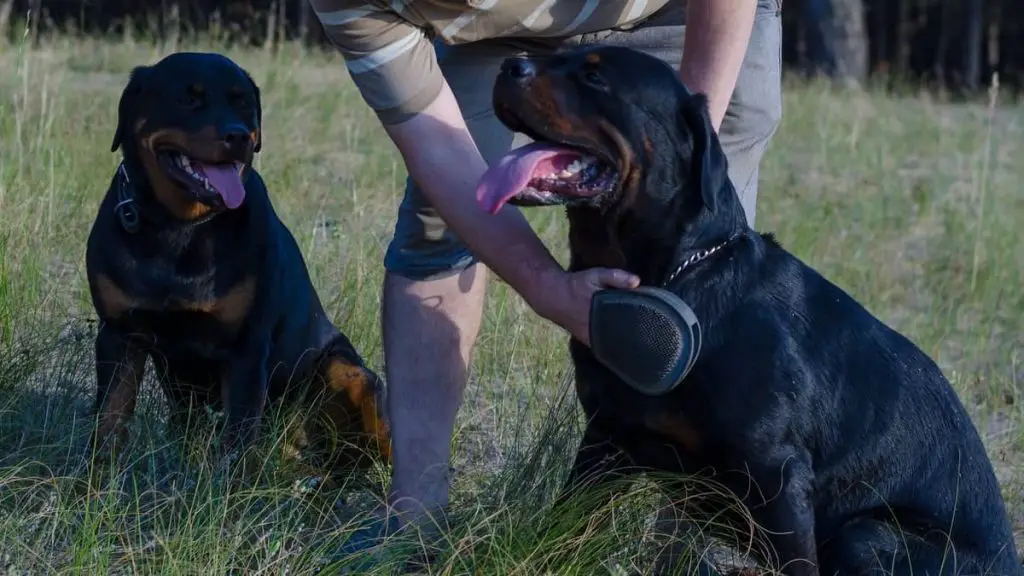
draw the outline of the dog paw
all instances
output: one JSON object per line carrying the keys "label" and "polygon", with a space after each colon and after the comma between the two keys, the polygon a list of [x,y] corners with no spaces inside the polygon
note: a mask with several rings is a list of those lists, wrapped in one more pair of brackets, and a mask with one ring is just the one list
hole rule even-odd
{"label": "dog paw", "polygon": [[335,433],[347,443],[367,448],[389,461],[391,457],[390,427],[383,412],[384,389],[377,375],[370,370],[338,358],[330,358],[321,368],[321,377],[324,383],[323,398],[324,415]]}

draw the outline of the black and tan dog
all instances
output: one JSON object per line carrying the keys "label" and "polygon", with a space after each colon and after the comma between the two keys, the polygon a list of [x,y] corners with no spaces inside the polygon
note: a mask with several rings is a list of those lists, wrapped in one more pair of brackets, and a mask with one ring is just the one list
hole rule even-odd
{"label": "black and tan dog", "polygon": [[177,424],[195,407],[208,406],[225,414],[224,456],[249,446],[268,404],[280,399],[303,401],[308,416],[307,437],[314,443],[340,437],[348,447],[334,452],[332,467],[369,462],[362,454],[390,454],[389,428],[383,417],[384,387],[350,342],[327,318],[294,238],[275,213],[263,181],[251,164],[262,143],[260,91],[248,74],[227,57],[205,53],[175,53],[153,65],[135,68],[122,95],[112,151],[123,150],[123,159],[100,206],[87,246],[87,272],[93,303],[101,323],[95,343],[98,384],[95,410],[98,420],[92,446],[115,449],[133,412],[147,357],[151,358]]}
{"label": "black and tan dog", "polygon": [[[508,59],[494,87],[494,107],[502,122],[538,142],[505,158],[482,179],[478,200],[491,212],[506,204],[567,206],[572,269],[620,266],[639,275],[644,285],[663,286],[694,308],[704,330],[703,350],[691,373],[677,388],[662,396],[645,396],[624,384],[598,362],[584,345],[571,341],[578,396],[589,420],[565,493],[619,473],[646,470],[708,474],[744,501],[749,513],[764,530],[783,572],[788,575],[943,574],[1018,574],[1020,569],[1000,489],[980,438],[957,395],[934,362],[907,338],[883,324],[851,297],[780,246],[771,237],[751,231],[726,170],[727,162],[708,119],[705,96],[688,92],[668,65],[641,53],[621,48],[596,48],[540,59]],[[745,524],[742,518],[723,510],[724,516]]]}

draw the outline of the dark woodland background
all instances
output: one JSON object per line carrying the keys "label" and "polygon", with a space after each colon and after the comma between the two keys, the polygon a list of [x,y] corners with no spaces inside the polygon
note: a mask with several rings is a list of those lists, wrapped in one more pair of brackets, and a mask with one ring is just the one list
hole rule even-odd
{"label": "dark woodland background", "polygon": [[[868,80],[912,82],[949,91],[955,95],[969,95],[987,87],[996,72],[1001,86],[1019,89],[1024,85],[1024,0],[784,0],[784,60],[790,70],[830,77],[843,82],[862,83]],[[66,29],[90,33],[124,33],[125,26],[160,35],[217,28],[234,41],[259,43],[299,37],[312,44],[326,43],[307,0],[69,0],[0,0],[0,24],[13,36]]]}

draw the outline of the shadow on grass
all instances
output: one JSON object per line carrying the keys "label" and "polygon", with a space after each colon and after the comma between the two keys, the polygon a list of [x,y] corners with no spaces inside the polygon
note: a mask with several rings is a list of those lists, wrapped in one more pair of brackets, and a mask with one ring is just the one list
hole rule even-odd
{"label": "shadow on grass", "polygon": [[[47,334],[44,328],[21,329],[0,355],[0,542],[4,542],[0,570],[66,573],[110,573],[193,572],[200,567],[213,573],[311,573],[335,571],[337,549],[375,504],[379,490],[354,489],[357,480],[334,487],[313,482],[282,459],[280,447],[288,414],[273,415],[266,435],[257,450],[266,464],[254,482],[230,489],[206,457],[214,427],[200,421],[184,438],[169,438],[165,426],[166,409],[154,381],[144,382],[129,443],[119,463],[89,490],[90,459],[86,449],[94,384],[92,352],[93,327],[78,321]],[[647,573],[656,559],[650,539],[651,513],[657,506],[658,491],[653,483],[639,482],[593,514],[584,514],[586,493],[554,512],[550,505],[563,483],[579,437],[577,404],[568,382],[563,382],[560,395],[548,402],[548,416],[537,426],[524,416],[506,424],[502,466],[478,480],[472,490],[455,490],[445,542],[433,557],[430,574]],[[385,548],[395,552],[411,552],[434,547],[412,532],[393,539]],[[392,555],[373,573],[386,573],[409,560],[405,553]],[[376,469],[371,480],[386,486],[386,470]],[[704,550],[687,543],[686,558]]]}
{"label": "shadow on grass", "polygon": [[[280,570],[284,565],[301,573],[313,570],[318,559],[337,547],[353,512],[340,497],[343,488],[324,493],[308,480],[277,464],[281,434],[273,427],[260,451],[268,464],[252,486],[230,491],[222,477],[214,471],[205,455],[212,441],[212,421],[192,425],[186,439],[168,438],[164,427],[166,411],[154,381],[144,382],[138,409],[130,427],[132,439],[116,468],[94,471],[87,448],[94,383],[91,328],[76,324],[58,336],[24,335],[5,349],[0,364],[0,524],[4,570],[104,573],[111,572],[190,571],[199,566],[210,566],[215,572]],[[91,472],[104,479],[88,489]]]}

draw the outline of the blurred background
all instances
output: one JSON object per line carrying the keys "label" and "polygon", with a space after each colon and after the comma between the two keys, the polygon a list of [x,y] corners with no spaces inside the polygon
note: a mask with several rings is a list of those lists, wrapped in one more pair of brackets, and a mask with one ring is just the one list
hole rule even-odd
{"label": "blurred background", "polygon": [[[1019,90],[1024,82],[1024,8],[1019,0],[783,0],[784,37],[783,59],[791,71],[809,75],[823,75],[851,85],[870,83],[884,87],[914,85],[943,90],[953,97],[963,97],[989,85],[995,72],[1001,85]],[[10,34],[24,35],[26,15],[31,14],[29,30],[30,35],[56,27],[88,32],[123,33],[127,26],[149,34],[180,34],[189,30],[220,31],[231,41],[257,43],[300,38],[311,44],[325,44],[325,39],[307,0],[180,0],[0,0],[0,23]]]}

